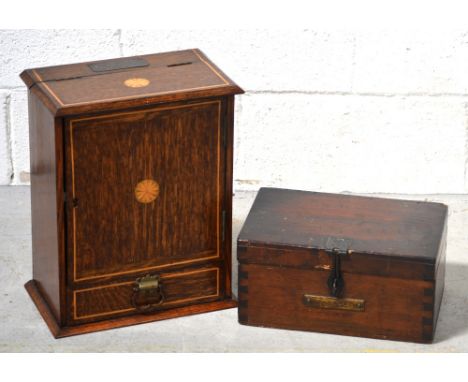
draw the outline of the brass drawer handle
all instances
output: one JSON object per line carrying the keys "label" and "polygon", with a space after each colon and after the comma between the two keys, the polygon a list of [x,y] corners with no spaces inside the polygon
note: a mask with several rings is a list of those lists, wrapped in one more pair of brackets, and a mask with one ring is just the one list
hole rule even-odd
{"label": "brass drawer handle", "polygon": [[159,276],[157,275],[146,275],[146,276],[136,279],[133,289],[132,302],[133,307],[140,313],[149,313],[159,308],[164,302],[165,298]]}
{"label": "brass drawer handle", "polygon": [[335,297],[314,295],[308,294],[303,294],[303,301],[304,305],[312,308],[325,309],[337,310],[358,311],[365,311],[365,300],[361,299],[343,298],[339,298]]}

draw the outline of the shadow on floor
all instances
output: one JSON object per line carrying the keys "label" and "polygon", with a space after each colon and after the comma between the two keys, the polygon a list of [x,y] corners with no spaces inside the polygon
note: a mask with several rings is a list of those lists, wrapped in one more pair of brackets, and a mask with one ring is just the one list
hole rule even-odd
{"label": "shadow on floor", "polygon": [[435,334],[434,343],[439,343],[454,337],[457,337],[468,332],[468,264],[447,262],[446,266],[445,285],[444,293]]}

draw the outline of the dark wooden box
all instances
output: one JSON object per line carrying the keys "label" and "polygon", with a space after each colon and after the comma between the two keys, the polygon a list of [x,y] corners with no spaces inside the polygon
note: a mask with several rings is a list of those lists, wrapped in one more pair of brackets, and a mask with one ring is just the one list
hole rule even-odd
{"label": "dark wooden box", "polygon": [[216,67],[200,50],[190,50],[52,67],[25,70],[21,75],[29,90],[32,223],[33,277],[26,288],[55,337],[59,337],[237,306],[231,295],[231,228],[234,95],[242,93],[241,89]]}
{"label": "dark wooden box", "polygon": [[432,342],[444,288],[445,256],[447,224],[447,206],[437,203],[341,195],[268,188],[261,188],[238,238],[237,253],[239,264],[239,322],[248,325],[314,331],[375,338],[420,342]]}

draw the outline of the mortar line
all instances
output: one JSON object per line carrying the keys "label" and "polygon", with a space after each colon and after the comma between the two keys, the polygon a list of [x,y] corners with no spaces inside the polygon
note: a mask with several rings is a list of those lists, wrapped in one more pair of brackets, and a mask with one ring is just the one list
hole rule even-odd
{"label": "mortar line", "polygon": [[116,34],[118,39],[118,43],[119,53],[122,58],[124,55],[123,49],[122,34],[122,29],[117,29]]}
{"label": "mortar line", "polygon": [[367,92],[341,91],[318,91],[296,90],[246,90],[246,94],[257,94],[261,95],[276,94],[286,94],[311,95],[350,96],[375,97],[384,97],[388,98],[395,97],[429,97],[433,98],[444,97],[465,98],[468,97],[468,93],[436,93],[414,92],[403,93]]}
{"label": "mortar line", "polygon": [[464,178],[464,183],[465,191],[468,192],[468,102],[465,102],[464,106],[465,116],[465,151],[464,149],[465,155]]}
{"label": "mortar line", "polygon": [[[287,94],[311,95],[350,96],[377,97],[385,97],[389,98],[394,97],[453,97],[464,98],[468,97],[468,93],[453,93],[449,92],[433,93],[419,92],[397,93],[375,92],[336,91],[318,90],[293,90],[289,89],[285,90],[280,90],[265,89],[261,90],[246,90],[245,94]],[[26,90],[24,86],[0,86],[0,91],[5,90],[7,91],[12,90]],[[121,41],[121,34],[122,30],[119,29],[117,33],[119,42],[119,53],[122,57],[124,55],[123,48],[123,44]]]}
{"label": "mortar line", "polygon": [[352,40],[353,38],[352,51],[352,58],[351,72],[350,76],[351,78],[350,89],[351,87],[351,92],[354,92],[355,73],[356,69],[356,52],[357,46],[356,35],[353,35]]}
{"label": "mortar line", "polygon": [[0,91],[5,90],[23,90],[27,89],[25,85],[21,86],[1,86],[0,84]]}
{"label": "mortar line", "polygon": [[12,185],[14,177],[13,153],[12,142],[11,113],[11,94],[8,94],[5,98],[5,103],[4,101],[5,109],[5,116],[6,138],[7,150],[10,181],[9,185]]}

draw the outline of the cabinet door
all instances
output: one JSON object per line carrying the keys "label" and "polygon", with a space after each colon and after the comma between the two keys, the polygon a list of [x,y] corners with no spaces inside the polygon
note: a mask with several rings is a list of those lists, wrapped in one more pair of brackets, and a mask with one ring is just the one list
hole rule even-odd
{"label": "cabinet door", "polygon": [[67,243],[69,283],[166,269],[174,265],[194,265],[204,261],[222,259],[222,219],[223,215],[225,151],[223,145],[221,100],[205,102],[94,117],[72,119],[66,123],[66,177],[68,238]]}

